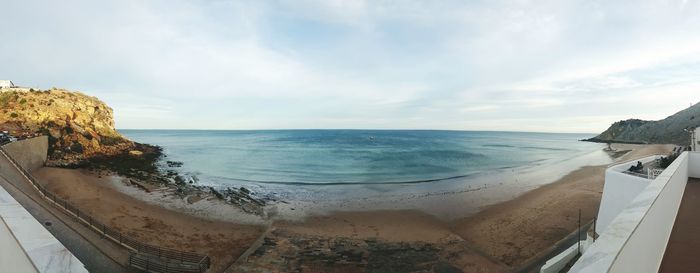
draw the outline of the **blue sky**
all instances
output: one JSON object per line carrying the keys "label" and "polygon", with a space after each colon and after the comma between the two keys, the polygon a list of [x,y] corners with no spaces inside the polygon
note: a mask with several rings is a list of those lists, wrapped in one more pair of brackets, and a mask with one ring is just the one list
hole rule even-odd
{"label": "blue sky", "polygon": [[99,97],[113,107],[118,128],[238,129],[341,128],[440,129],[563,132],[599,132],[615,121],[629,118],[660,119],[700,101],[700,3],[693,1],[388,1],[335,0],[313,1],[3,1],[0,29],[0,78],[8,78],[21,85],[41,88],[60,87],[77,90]]}

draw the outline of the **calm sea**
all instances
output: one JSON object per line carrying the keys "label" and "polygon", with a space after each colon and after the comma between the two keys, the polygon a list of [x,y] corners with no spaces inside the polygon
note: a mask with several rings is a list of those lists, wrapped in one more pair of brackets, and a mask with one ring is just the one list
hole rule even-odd
{"label": "calm sea", "polygon": [[420,183],[470,177],[512,168],[553,164],[590,153],[601,148],[600,144],[577,141],[592,136],[584,134],[458,131],[384,130],[264,130],[242,131],[192,130],[119,130],[126,136],[134,141],[163,146],[168,160],[184,162],[181,171],[197,176],[202,184],[226,186],[226,184],[238,185],[242,183],[303,185]]}

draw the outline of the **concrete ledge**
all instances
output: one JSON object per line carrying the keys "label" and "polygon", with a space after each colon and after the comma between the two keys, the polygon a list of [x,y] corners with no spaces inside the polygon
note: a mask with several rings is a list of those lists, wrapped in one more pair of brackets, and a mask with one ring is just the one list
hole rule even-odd
{"label": "concrete ledge", "polygon": [[[39,272],[43,273],[64,272],[88,272],[80,261],[67,249],[39,222],[7,192],[4,188],[0,187],[0,217],[2,220],[1,224],[5,225],[11,236],[20,248],[22,254],[26,254],[32,267],[28,267],[26,261],[24,264],[20,259],[9,264],[2,263],[2,270],[10,270],[6,272]],[[5,243],[0,244],[1,249],[17,248],[12,246],[11,242]],[[16,266],[16,268],[9,269],[5,266]]]}
{"label": "concrete ledge", "polygon": [[656,273],[663,257],[665,250],[688,178],[689,152],[684,152],[661,174],[647,186],[620,212],[603,232],[599,238],[576,263],[569,272],[601,273],[606,272],[623,273]]}
{"label": "concrete ledge", "polygon": [[41,136],[14,142],[4,145],[3,148],[7,154],[17,161],[22,168],[31,172],[39,168],[43,167],[47,159],[48,143],[48,136]]}

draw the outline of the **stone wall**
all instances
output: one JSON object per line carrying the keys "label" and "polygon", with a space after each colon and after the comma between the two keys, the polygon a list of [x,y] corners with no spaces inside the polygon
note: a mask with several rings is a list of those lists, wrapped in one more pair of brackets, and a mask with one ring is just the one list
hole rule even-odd
{"label": "stone wall", "polygon": [[48,136],[40,136],[7,144],[3,146],[4,150],[27,171],[31,172],[39,168],[43,167],[47,159],[48,145]]}

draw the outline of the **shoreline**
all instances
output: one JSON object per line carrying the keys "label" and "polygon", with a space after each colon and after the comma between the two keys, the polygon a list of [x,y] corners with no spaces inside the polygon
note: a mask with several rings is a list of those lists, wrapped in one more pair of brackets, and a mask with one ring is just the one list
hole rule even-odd
{"label": "shoreline", "polygon": [[[553,182],[541,186],[506,201],[485,207],[474,215],[451,221],[443,221],[429,214],[416,210],[377,210],[373,211],[335,212],[325,215],[309,217],[304,221],[278,221],[273,224],[273,234],[268,236],[269,241],[292,241],[299,238],[349,238],[356,244],[377,239],[385,242],[408,241],[428,242],[439,249],[459,248],[462,252],[442,258],[447,262],[466,272],[507,272],[515,270],[540,257],[549,249],[576,229],[578,209],[582,209],[585,221],[597,214],[604,183],[604,172],[608,165],[653,154],[664,154],[672,149],[672,145],[625,145],[614,145],[618,151],[630,150],[609,164],[582,167]],[[250,259],[248,266],[255,267],[270,259],[294,263],[294,259],[279,258],[274,252]],[[307,249],[319,250],[319,247],[300,245],[283,247],[279,252]]]}
{"label": "shoreline", "polygon": [[[495,190],[492,194],[501,194],[501,200],[485,197],[483,189],[467,189],[463,192],[446,192],[410,198],[383,200],[394,207],[383,207],[367,199],[356,200],[357,204],[365,203],[361,210],[347,202],[326,209],[321,213],[306,213],[298,203],[277,202],[277,208],[266,213],[272,220],[248,214],[233,206],[210,196],[181,198],[169,187],[154,187],[149,192],[128,183],[128,179],[93,171],[62,169],[45,167],[35,172],[38,179],[59,194],[88,206],[111,200],[115,205],[108,207],[93,207],[98,214],[100,210],[111,211],[111,219],[129,217],[136,219],[133,225],[122,226],[123,230],[133,229],[145,236],[153,236],[153,231],[170,230],[172,238],[183,237],[201,242],[206,229],[198,229],[196,225],[220,227],[215,235],[236,242],[235,251],[228,251],[223,260],[230,262],[240,260],[237,266],[254,268],[278,260],[290,265],[290,258],[279,254],[284,252],[319,249],[319,245],[299,244],[300,240],[330,240],[336,243],[341,239],[350,246],[363,245],[376,239],[375,248],[394,248],[407,242],[421,242],[429,245],[433,252],[425,252],[445,262],[463,270],[499,272],[516,268],[539,254],[575,229],[576,222],[572,218],[578,207],[582,207],[584,219],[593,218],[600,201],[605,165],[585,166],[564,174],[555,181],[532,181],[517,192],[506,193]],[[671,150],[669,145],[645,145],[613,144],[619,150],[632,150],[611,163]],[[266,252],[247,250],[264,231],[266,225],[268,229],[265,239],[279,243],[271,249],[264,244],[260,247]],[[419,208],[438,207],[445,211],[460,211],[457,217],[440,217]],[[190,242],[188,249],[207,253],[221,258],[222,252]],[[302,211],[303,217],[284,218],[279,207],[294,212]],[[130,206],[139,207],[151,213],[149,218],[132,209],[124,209]],[[304,205],[314,209],[328,205],[322,201]],[[246,259],[238,259],[243,252],[254,253]],[[151,243],[173,246],[173,242],[164,241]],[[220,232],[232,228],[242,232],[230,233]],[[228,249],[232,245],[220,245],[219,248]],[[287,269],[279,268],[276,272],[283,272]]]}
{"label": "shoreline", "polygon": [[486,207],[510,200],[538,187],[552,183],[583,166],[607,164],[612,163],[614,159],[607,153],[603,151],[601,145],[600,149],[584,152],[558,162],[544,162],[532,165],[507,168],[484,173],[479,176],[417,184],[318,186],[304,188],[297,191],[305,193],[289,198],[282,198],[285,202],[276,204],[276,218],[289,221],[303,221],[306,217],[327,215],[337,212],[385,210],[416,210],[429,214],[447,222],[474,215]]}

